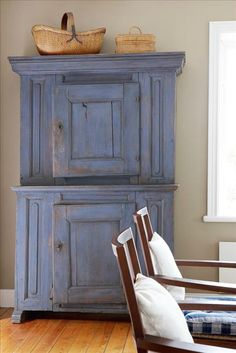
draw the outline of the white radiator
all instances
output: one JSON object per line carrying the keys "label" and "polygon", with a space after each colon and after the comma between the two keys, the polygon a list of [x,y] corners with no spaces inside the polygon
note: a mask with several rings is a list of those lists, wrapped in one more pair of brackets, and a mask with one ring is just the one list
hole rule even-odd
{"label": "white radiator", "polygon": [[[236,242],[219,242],[219,260],[222,261],[236,261]],[[236,269],[224,268],[220,268],[219,271],[219,281],[222,282],[232,283],[236,283]]]}

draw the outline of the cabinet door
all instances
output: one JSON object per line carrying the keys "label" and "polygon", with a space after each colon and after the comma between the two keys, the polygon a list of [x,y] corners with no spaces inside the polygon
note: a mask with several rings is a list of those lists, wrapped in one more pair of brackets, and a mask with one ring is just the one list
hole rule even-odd
{"label": "cabinet door", "polygon": [[54,304],[54,310],[61,310],[64,308],[72,308],[77,309],[81,306],[82,310],[87,310],[98,303],[101,310],[103,304],[119,305],[125,303],[123,292],[121,287],[120,278],[116,261],[112,251],[111,244],[112,237],[129,226],[132,221],[132,215],[135,210],[135,203],[128,203],[126,204],[102,204],[55,206],[54,209],[54,296],[53,300]]}
{"label": "cabinet door", "polygon": [[139,83],[125,83],[123,84],[92,84],[59,86],[55,88],[54,107],[54,132],[53,177],[85,176],[104,175],[138,175],[139,169]]}

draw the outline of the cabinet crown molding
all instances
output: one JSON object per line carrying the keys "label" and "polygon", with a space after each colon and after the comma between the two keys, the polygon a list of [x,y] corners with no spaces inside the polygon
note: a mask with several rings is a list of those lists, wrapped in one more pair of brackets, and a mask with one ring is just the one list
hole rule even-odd
{"label": "cabinet crown molding", "polygon": [[130,54],[119,55],[115,54],[77,55],[66,56],[62,55],[42,56],[8,57],[12,67],[12,70],[20,75],[39,74],[49,74],[73,72],[91,72],[95,71],[106,72],[118,72],[122,71],[129,72],[139,72],[158,69],[169,70],[174,70],[177,75],[180,74],[185,63],[185,52],[156,52],[154,53]]}

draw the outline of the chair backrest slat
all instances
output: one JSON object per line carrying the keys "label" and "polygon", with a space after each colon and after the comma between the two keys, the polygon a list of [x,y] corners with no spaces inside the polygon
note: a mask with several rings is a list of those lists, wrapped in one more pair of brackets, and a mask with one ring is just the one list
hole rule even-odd
{"label": "chair backrest slat", "polygon": [[117,259],[122,281],[125,294],[130,315],[132,323],[133,331],[135,338],[142,337],[144,336],[142,324],[134,289],[135,280],[137,273],[141,273],[141,270],[139,262],[131,228],[129,228],[122,233],[112,241],[112,245],[113,251]]}
{"label": "chair backrest slat", "polygon": [[149,242],[152,238],[153,233],[153,229],[151,223],[147,208],[145,207],[144,207],[135,214],[134,215],[134,220],[137,226],[139,237],[140,237],[141,245],[143,252],[146,269],[149,276],[153,276],[155,274],[153,264],[149,247]]}
{"label": "chair backrest slat", "polygon": [[132,268],[132,269],[134,273],[135,278],[138,273],[141,273],[141,269],[137,253],[136,247],[134,241],[133,237],[132,239],[128,240],[127,243],[128,250],[130,259],[131,260]]}
{"label": "chair backrest slat", "polygon": [[[144,214],[143,217],[144,222],[146,229],[148,242],[149,241],[152,239],[153,234],[153,230],[150,218],[148,211],[147,212],[147,214]],[[145,206],[146,211],[147,209]]]}

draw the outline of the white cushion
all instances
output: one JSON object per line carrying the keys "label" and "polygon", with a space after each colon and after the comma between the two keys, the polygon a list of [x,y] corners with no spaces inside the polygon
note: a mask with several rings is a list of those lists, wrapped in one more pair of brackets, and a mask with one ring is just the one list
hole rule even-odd
{"label": "white cushion", "polygon": [[175,300],[164,287],[154,280],[137,273],[136,283],[135,281],[134,287],[143,327],[145,334],[148,334],[164,338],[193,343],[193,339],[188,329],[186,321],[182,312]]}
{"label": "white cushion", "polygon": [[[182,278],[182,276],[176,264],[170,248],[161,236],[154,231],[151,241],[149,241],[149,245],[151,253],[152,263],[153,261],[154,272],[161,275],[173,277]],[[183,287],[169,286],[165,286],[167,289],[173,296],[177,301],[184,300],[185,296],[185,288]]]}

